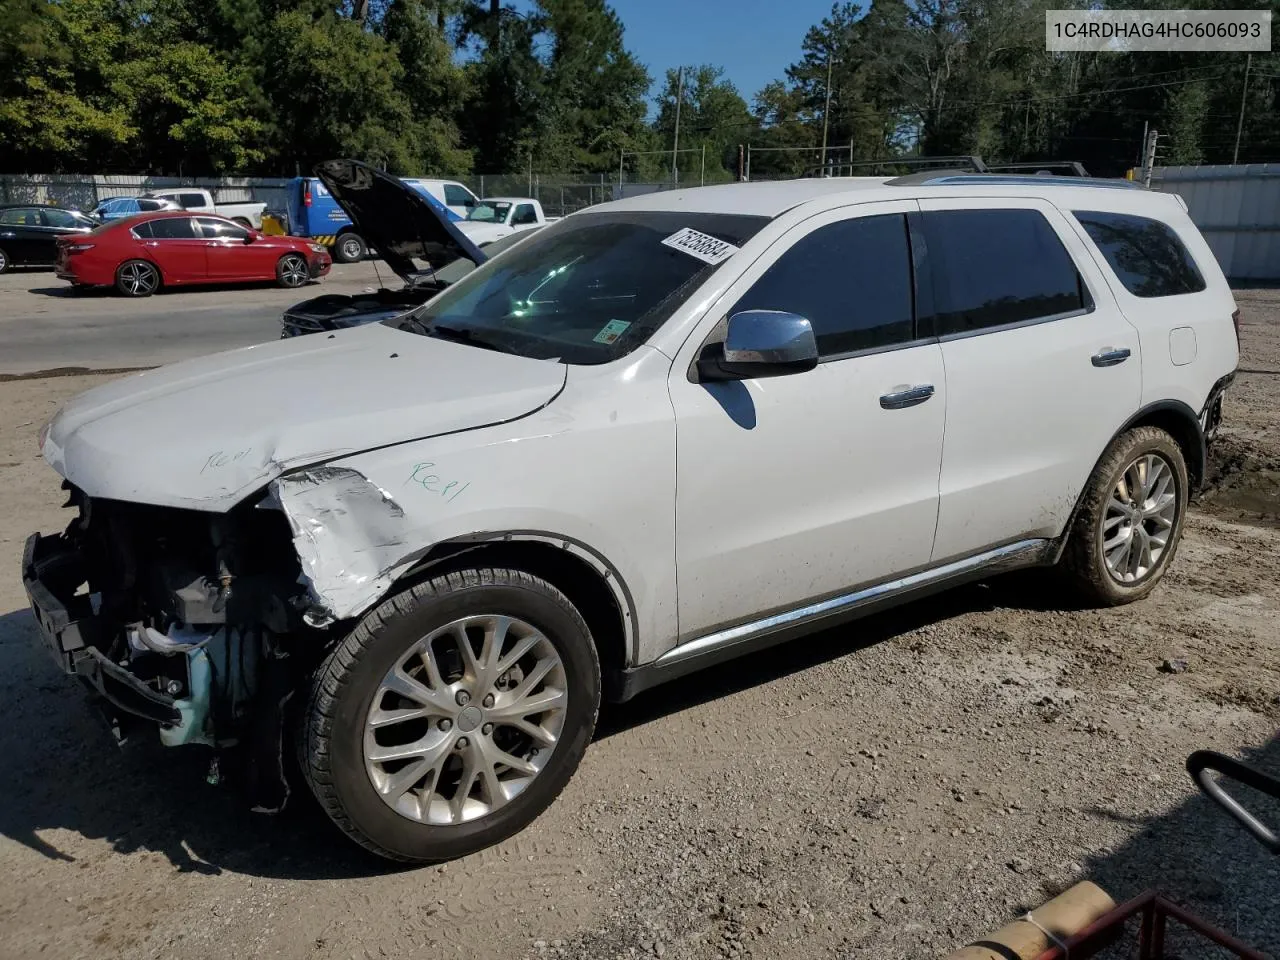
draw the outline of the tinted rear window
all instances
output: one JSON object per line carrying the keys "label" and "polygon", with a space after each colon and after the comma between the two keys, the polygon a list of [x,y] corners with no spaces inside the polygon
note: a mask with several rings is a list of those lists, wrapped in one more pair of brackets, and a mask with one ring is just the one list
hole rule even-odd
{"label": "tinted rear window", "polygon": [[1190,253],[1172,228],[1157,220],[1132,215],[1089,211],[1075,211],[1074,215],[1097,246],[1127,291],[1136,296],[1148,298],[1195,293],[1205,289],[1205,281]]}
{"label": "tinted rear window", "polygon": [[193,222],[189,217],[158,219],[150,222],[150,237],[157,239],[189,239],[197,237]]}
{"label": "tinted rear window", "polygon": [[1055,232],[1039,211],[1026,209],[935,210],[924,214],[928,254],[931,259],[939,335],[970,333],[987,328],[1068,314],[1084,309],[1089,302],[1076,267]]}

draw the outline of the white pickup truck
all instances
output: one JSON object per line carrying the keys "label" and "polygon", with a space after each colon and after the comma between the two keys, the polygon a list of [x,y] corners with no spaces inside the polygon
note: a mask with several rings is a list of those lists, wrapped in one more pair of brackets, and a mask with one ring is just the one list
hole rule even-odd
{"label": "white pickup truck", "polygon": [[225,217],[243,225],[260,230],[262,225],[262,215],[266,207],[266,202],[215,203],[212,194],[207,190],[200,188],[175,188],[163,190],[153,190],[146,197],[165,199],[175,202],[182,208],[197,213],[207,213]]}
{"label": "white pickup truck", "polygon": [[457,225],[472,242],[481,247],[517,232],[542,226],[558,219],[546,217],[539,201],[531,198],[507,197],[495,197],[478,201],[469,211],[465,220]]}

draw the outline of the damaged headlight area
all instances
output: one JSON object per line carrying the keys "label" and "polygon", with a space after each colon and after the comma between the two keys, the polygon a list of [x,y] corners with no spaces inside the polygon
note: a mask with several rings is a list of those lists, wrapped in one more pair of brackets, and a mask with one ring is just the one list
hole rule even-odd
{"label": "damaged headlight area", "polygon": [[295,649],[312,601],[304,584],[287,517],[267,504],[245,504],[223,514],[94,499],[65,483],[77,515],[61,535],[29,537],[24,553],[23,579],[45,642],[61,669],[82,679],[105,710],[119,739],[124,740],[141,720],[158,727],[161,741],[167,745],[202,744],[218,749],[245,746],[249,786],[259,809],[278,809],[287,795],[280,757],[286,705],[301,676],[323,648],[311,627],[304,628],[311,642]]}

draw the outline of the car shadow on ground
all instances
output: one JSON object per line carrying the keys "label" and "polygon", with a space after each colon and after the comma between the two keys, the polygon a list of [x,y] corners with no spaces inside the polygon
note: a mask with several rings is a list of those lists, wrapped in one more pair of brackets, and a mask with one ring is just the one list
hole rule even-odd
{"label": "car shadow on ground", "polygon": [[[256,281],[212,284],[195,284],[179,286],[162,286],[153,296],[179,296],[197,293],[215,293],[242,290],[284,289],[272,281]],[[100,297],[114,297],[123,300],[131,299],[120,294],[111,286],[74,286],[68,282],[62,282],[62,286],[40,286],[28,288],[28,293],[52,298],[67,299],[88,299]],[[302,286],[290,289],[302,293],[322,283],[324,278],[307,280]]]}
{"label": "car shadow on ground", "polygon": [[[60,830],[106,842],[120,855],[150,850],[164,855],[179,872],[219,873],[224,870],[272,878],[320,879],[386,874],[398,867],[366,854],[339,834],[295,774],[289,808],[277,817],[251,813],[232,783],[213,788],[206,781],[211,753],[203,748],[165,749],[144,732],[119,747],[79,684],[60,673],[40,645],[30,612],[19,610],[0,617],[0,697],[5,706],[0,732],[0,756],[11,776],[0,809],[0,834],[54,860],[75,861],[74,844],[59,844]],[[996,586],[972,585],[898,611],[862,620],[856,626],[824,631],[801,643],[788,644],[650,691],[627,704],[605,707],[597,736],[604,737],[750,686],[767,683],[922,625],[967,612],[1015,602],[1037,602],[1038,592],[1007,578]]]}
{"label": "car shadow on ground", "polygon": [[630,728],[753,687],[782,678],[922,627],[969,613],[1004,607],[1031,610],[1066,609],[1061,590],[1056,590],[1050,572],[1038,570],[1010,574],[946,591],[903,606],[837,626],[733,660],[730,666],[711,667],[647,691],[627,703],[603,707],[596,735],[599,740]]}
{"label": "car shadow on ground", "polygon": [[384,875],[398,868],[366,854],[339,834],[309,793],[295,787],[286,813],[276,816],[251,813],[232,784],[215,787],[206,782],[211,752],[199,747],[170,750],[144,734],[119,747],[78,683],[61,674],[40,646],[30,612],[23,609],[0,616],[0,674],[4,707],[0,733],[0,752],[7,776],[0,798],[0,834],[50,859],[75,862],[80,844],[59,839],[62,831],[105,842],[118,854],[152,851],[164,855],[178,872],[216,874],[227,871],[272,878],[321,879]]}

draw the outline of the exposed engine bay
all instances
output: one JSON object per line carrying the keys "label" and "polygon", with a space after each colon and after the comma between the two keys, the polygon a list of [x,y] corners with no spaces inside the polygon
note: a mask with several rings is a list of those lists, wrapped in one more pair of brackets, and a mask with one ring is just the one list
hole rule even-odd
{"label": "exposed engine bay", "polygon": [[210,779],[218,779],[218,755],[232,747],[245,762],[246,783],[255,808],[274,812],[289,794],[283,771],[284,710],[300,678],[325,646],[312,625],[305,658],[293,642],[311,605],[285,515],[262,501],[244,504],[224,514],[90,498],[69,483],[63,483],[78,514],[61,535],[30,538],[24,558],[24,579],[53,654],[64,671],[78,675],[96,696],[118,740],[124,742],[141,720],[167,745],[202,744],[214,749]]}

